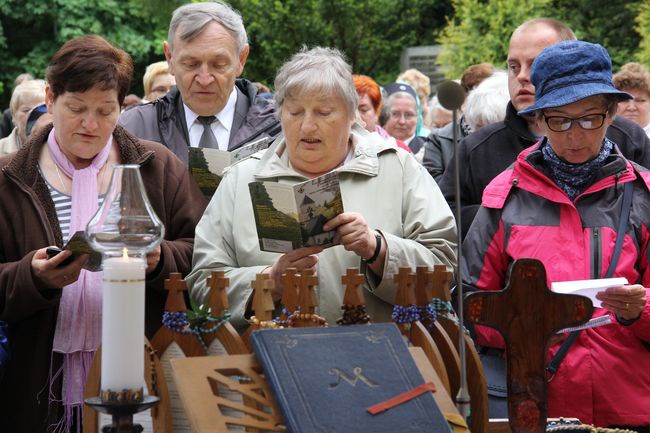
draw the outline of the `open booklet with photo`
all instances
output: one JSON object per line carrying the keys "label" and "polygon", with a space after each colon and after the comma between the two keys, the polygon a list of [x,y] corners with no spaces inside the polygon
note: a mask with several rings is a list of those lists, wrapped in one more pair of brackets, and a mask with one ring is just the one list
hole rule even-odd
{"label": "open booklet with photo", "polygon": [[333,239],[336,231],[324,232],[323,227],[326,222],[337,215],[343,213],[343,204],[337,171],[331,172],[317,178],[293,185],[284,184],[276,182],[250,182],[249,186],[253,207],[257,231],[261,250],[272,252],[286,252],[303,247],[317,245],[329,247],[334,245]]}
{"label": "open booklet with photo", "polygon": [[232,164],[261,150],[267,149],[271,144],[273,140],[269,137],[264,137],[232,151],[228,151],[210,148],[201,148],[189,147],[188,166],[190,173],[199,187],[206,197],[211,198],[218,186],[222,178],[224,169]]}

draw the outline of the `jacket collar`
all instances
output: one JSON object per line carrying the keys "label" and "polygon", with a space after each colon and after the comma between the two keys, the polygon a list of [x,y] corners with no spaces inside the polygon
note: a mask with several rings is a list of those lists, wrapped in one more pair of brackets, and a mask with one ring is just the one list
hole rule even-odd
{"label": "jacket collar", "polygon": [[505,125],[515,132],[521,139],[528,143],[523,145],[526,147],[533,144],[537,141],[536,137],[532,134],[528,128],[528,124],[525,119],[517,114],[517,111],[511,101],[509,101],[507,106],[505,119],[504,120]]}
{"label": "jacket collar", "polygon": [[[15,153],[4,158],[10,158],[9,162],[2,170],[4,174],[26,192],[34,195],[44,211],[46,217],[52,227],[58,227],[55,208],[45,181],[39,172],[38,163],[41,151],[53,126],[50,124],[38,130],[22,148]],[[137,139],[118,124],[113,133],[114,141],[118,143],[120,151],[121,162],[125,164],[146,164],[153,156],[155,152],[147,150]],[[62,245],[62,236],[60,230],[54,230],[53,234],[56,245]]]}
{"label": "jacket collar", "polygon": [[[519,186],[532,192],[546,197],[554,201],[563,202],[570,201],[559,187],[555,183],[550,176],[549,172],[544,167],[541,147],[545,144],[546,137],[535,145],[527,149],[518,156],[514,169],[514,176],[519,179]],[[619,182],[633,181],[636,177],[632,165],[621,153],[616,143],[610,156],[602,167],[597,172],[591,184],[579,196],[601,190],[610,187]],[[542,185],[539,191],[535,185]],[[552,184],[553,188],[549,188]]]}
{"label": "jacket collar", "polygon": [[[29,187],[34,187],[38,182],[41,177],[38,168],[38,162],[42,147],[45,143],[53,125],[51,124],[39,129],[21,149],[16,152],[11,160],[3,170],[9,175],[13,177]],[[120,157],[122,164],[144,164],[153,157],[154,152],[146,149],[139,141],[139,139],[129,133],[122,127],[117,125],[113,133],[114,140],[119,146]]]}
{"label": "jacket collar", "polygon": [[[385,140],[376,133],[370,133],[356,123],[351,130],[351,137],[353,149],[353,159],[333,171],[355,173],[367,176],[377,176],[379,171],[378,155],[387,151],[396,151],[397,147],[393,139]],[[281,134],[263,155],[258,163],[255,178],[260,180],[284,177],[293,177],[303,179],[308,179],[303,175],[298,173],[289,167],[288,155],[284,138]]]}
{"label": "jacket collar", "polygon": [[[542,163],[543,157],[540,150],[544,140],[539,140],[536,144],[527,148],[519,154],[514,164],[496,177],[484,190],[481,204],[485,207],[498,209],[503,207],[513,185],[535,194],[554,202],[571,204],[570,200],[544,169]],[[631,162],[624,158],[617,146],[615,145],[611,155],[605,164],[599,171],[595,180],[580,196],[602,190],[618,183],[633,181],[637,177],[634,167]],[[650,185],[650,178],[645,182]]]}
{"label": "jacket collar", "polygon": [[[440,128],[432,130],[432,131],[427,138],[431,141],[436,135],[441,138],[449,140],[453,140],[453,121]],[[457,123],[457,138],[459,142],[469,134],[465,134],[465,129],[461,127],[461,123],[464,122],[464,116],[461,116]]]}

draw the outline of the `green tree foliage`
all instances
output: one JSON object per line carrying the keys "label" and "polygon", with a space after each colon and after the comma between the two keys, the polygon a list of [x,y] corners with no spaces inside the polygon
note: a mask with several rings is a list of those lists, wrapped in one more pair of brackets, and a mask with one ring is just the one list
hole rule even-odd
{"label": "green tree foliage", "polygon": [[[454,15],[441,33],[438,41],[443,45],[443,50],[437,61],[445,68],[446,76],[457,79],[467,66],[477,63],[490,62],[498,66],[504,66],[510,35],[517,26],[528,19],[545,16],[555,18],[567,23],[574,31],[578,38],[602,44],[608,51],[613,60],[614,69],[627,62],[634,60],[640,47],[641,35],[650,33],[650,7],[647,0],[634,0],[623,3],[607,0],[452,0]],[[638,14],[636,31],[634,24]]]}
{"label": "green tree foliage", "polygon": [[643,2],[639,7],[639,13],[636,19],[636,24],[635,29],[641,36],[637,58],[638,61],[650,67],[650,2]]}
{"label": "green tree foliage", "polygon": [[[231,4],[242,13],[251,43],[251,52],[244,76],[253,80],[271,84],[279,66],[304,45],[311,47],[317,45],[334,46],[342,50],[353,64],[355,72],[368,74],[383,82],[393,81],[399,72],[400,54],[403,48],[414,45],[429,45],[434,43],[434,31],[442,27],[445,16],[451,13],[451,3],[446,0],[231,0]],[[82,34],[97,33],[129,52],[134,59],[136,73],[132,93],[141,94],[141,76],[147,64],[163,59],[162,48],[172,11],[187,0],[0,0],[0,48],[4,52],[0,70],[0,107],[8,104],[13,80],[19,73],[26,72],[42,77],[50,57],[66,40]]]}
{"label": "green tree foliage", "polygon": [[459,78],[466,67],[476,63],[489,62],[499,67],[505,67],[505,63],[510,35],[515,28],[528,18],[542,15],[550,0],[451,0],[456,15],[448,23],[440,35],[439,43],[443,45],[442,51],[438,58],[438,63],[444,66],[445,75],[450,78]]}
{"label": "green tree foliage", "polygon": [[[77,36],[94,33],[102,36],[130,53],[135,62],[136,70],[144,69],[147,64],[162,58],[162,42],[165,38],[170,12],[175,7],[182,2],[166,0],[157,0],[153,2],[142,0],[60,0],[52,1],[30,0],[0,0],[0,42],[0,48],[3,52],[3,59],[0,71],[0,82],[4,83],[4,89],[11,90],[14,77],[23,72],[29,72],[38,77],[43,77],[47,63],[56,50],[66,41]],[[4,92],[1,99],[2,106],[6,106],[10,96],[9,92]],[[135,91],[141,94],[141,83],[134,82]]]}
{"label": "green tree foliage", "polygon": [[639,46],[640,35],[634,28],[635,18],[638,14],[643,1],[639,0],[627,1],[623,3],[607,0],[556,0],[547,13],[569,24],[579,39],[601,44],[608,50],[615,70],[625,63],[635,60],[635,54]]}
{"label": "green tree foliage", "polygon": [[253,80],[271,84],[279,66],[304,45],[308,47],[319,45],[335,47],[344,52],[353,66],[355,72],[371,75],[381,82],[392,82],[399,72],[400,54],[403,48],[414,45],[433,44],[433,31],[442,24],[442,18],[449,8],[448,2],[424,0],[379,0],[369,1],[347,0],[234,0],[231,4],[240,10],[245,21],[251,44],[251,54],[244,74]]}

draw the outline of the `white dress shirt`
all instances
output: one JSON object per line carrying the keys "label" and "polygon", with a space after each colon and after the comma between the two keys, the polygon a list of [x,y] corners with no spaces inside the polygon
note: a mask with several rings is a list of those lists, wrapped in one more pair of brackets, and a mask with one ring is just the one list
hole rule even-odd
{"label": "white dress shirt", "polygon": [[[237,89],[234,87],[225,106],[219,113],[215,114],[217,120],[211,124],[211,128],[217,140],[220,150],[227,150],[235,112],[237,97]],[[189,135],[190,147],[199,147],[200,139],[204,129],[202,124],[197,120],[199,115],[194,112],[184,103],[185,117]]]}

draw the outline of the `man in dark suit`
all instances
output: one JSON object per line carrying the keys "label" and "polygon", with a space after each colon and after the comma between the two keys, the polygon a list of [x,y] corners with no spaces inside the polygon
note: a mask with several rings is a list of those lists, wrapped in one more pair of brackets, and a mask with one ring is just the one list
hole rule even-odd
{"label": "man in dark suit", "polygon": [[[530,69],[534,60],[543,49],[564,40],[572,40],[577,39],[570,28],[563,23],[553,19],[538,18],[523,23],[512,34],[509,47],[507,63],[509,92],[511,100],[508,106],[505,120],[482,128],[463,139],[459,147],[460,168],[461,218],[463,238],[467,232],[481,203],[483,191],[490,181],[514,162],[518,154],[526,148],[531,146],[538,140],[541,133],[532,117],[519,116],[517,112],[534,104],[534,87],[530,81]],[[650,167],[650,141],[644,131],[637,124],[617,116],[607,131],[606,136],[617,145],[625,157],[646,167]],[[455,210],[455,163],[452,159],[440,180],[439,185],[451,208]]]}
{"label": "man in dark suit", "polygon": [[246,32],[240,15],[226,4],[219,2],[204,2],[184,5],[175,10],[170,23],[168,39],[163,46],[170,72],[176,79],[176,87],[159,100],[124,111],[119,122],[133,134],[141,138],[160,142],[172,150],[179,158],[187,163],[188,157],[188,147],[208,147],[231,151],[259,138],[276,136],[281,128],[276,118],[272,101],[258,96],[256,87],[248,80],[238,78],[242,72],[249,53]]}

